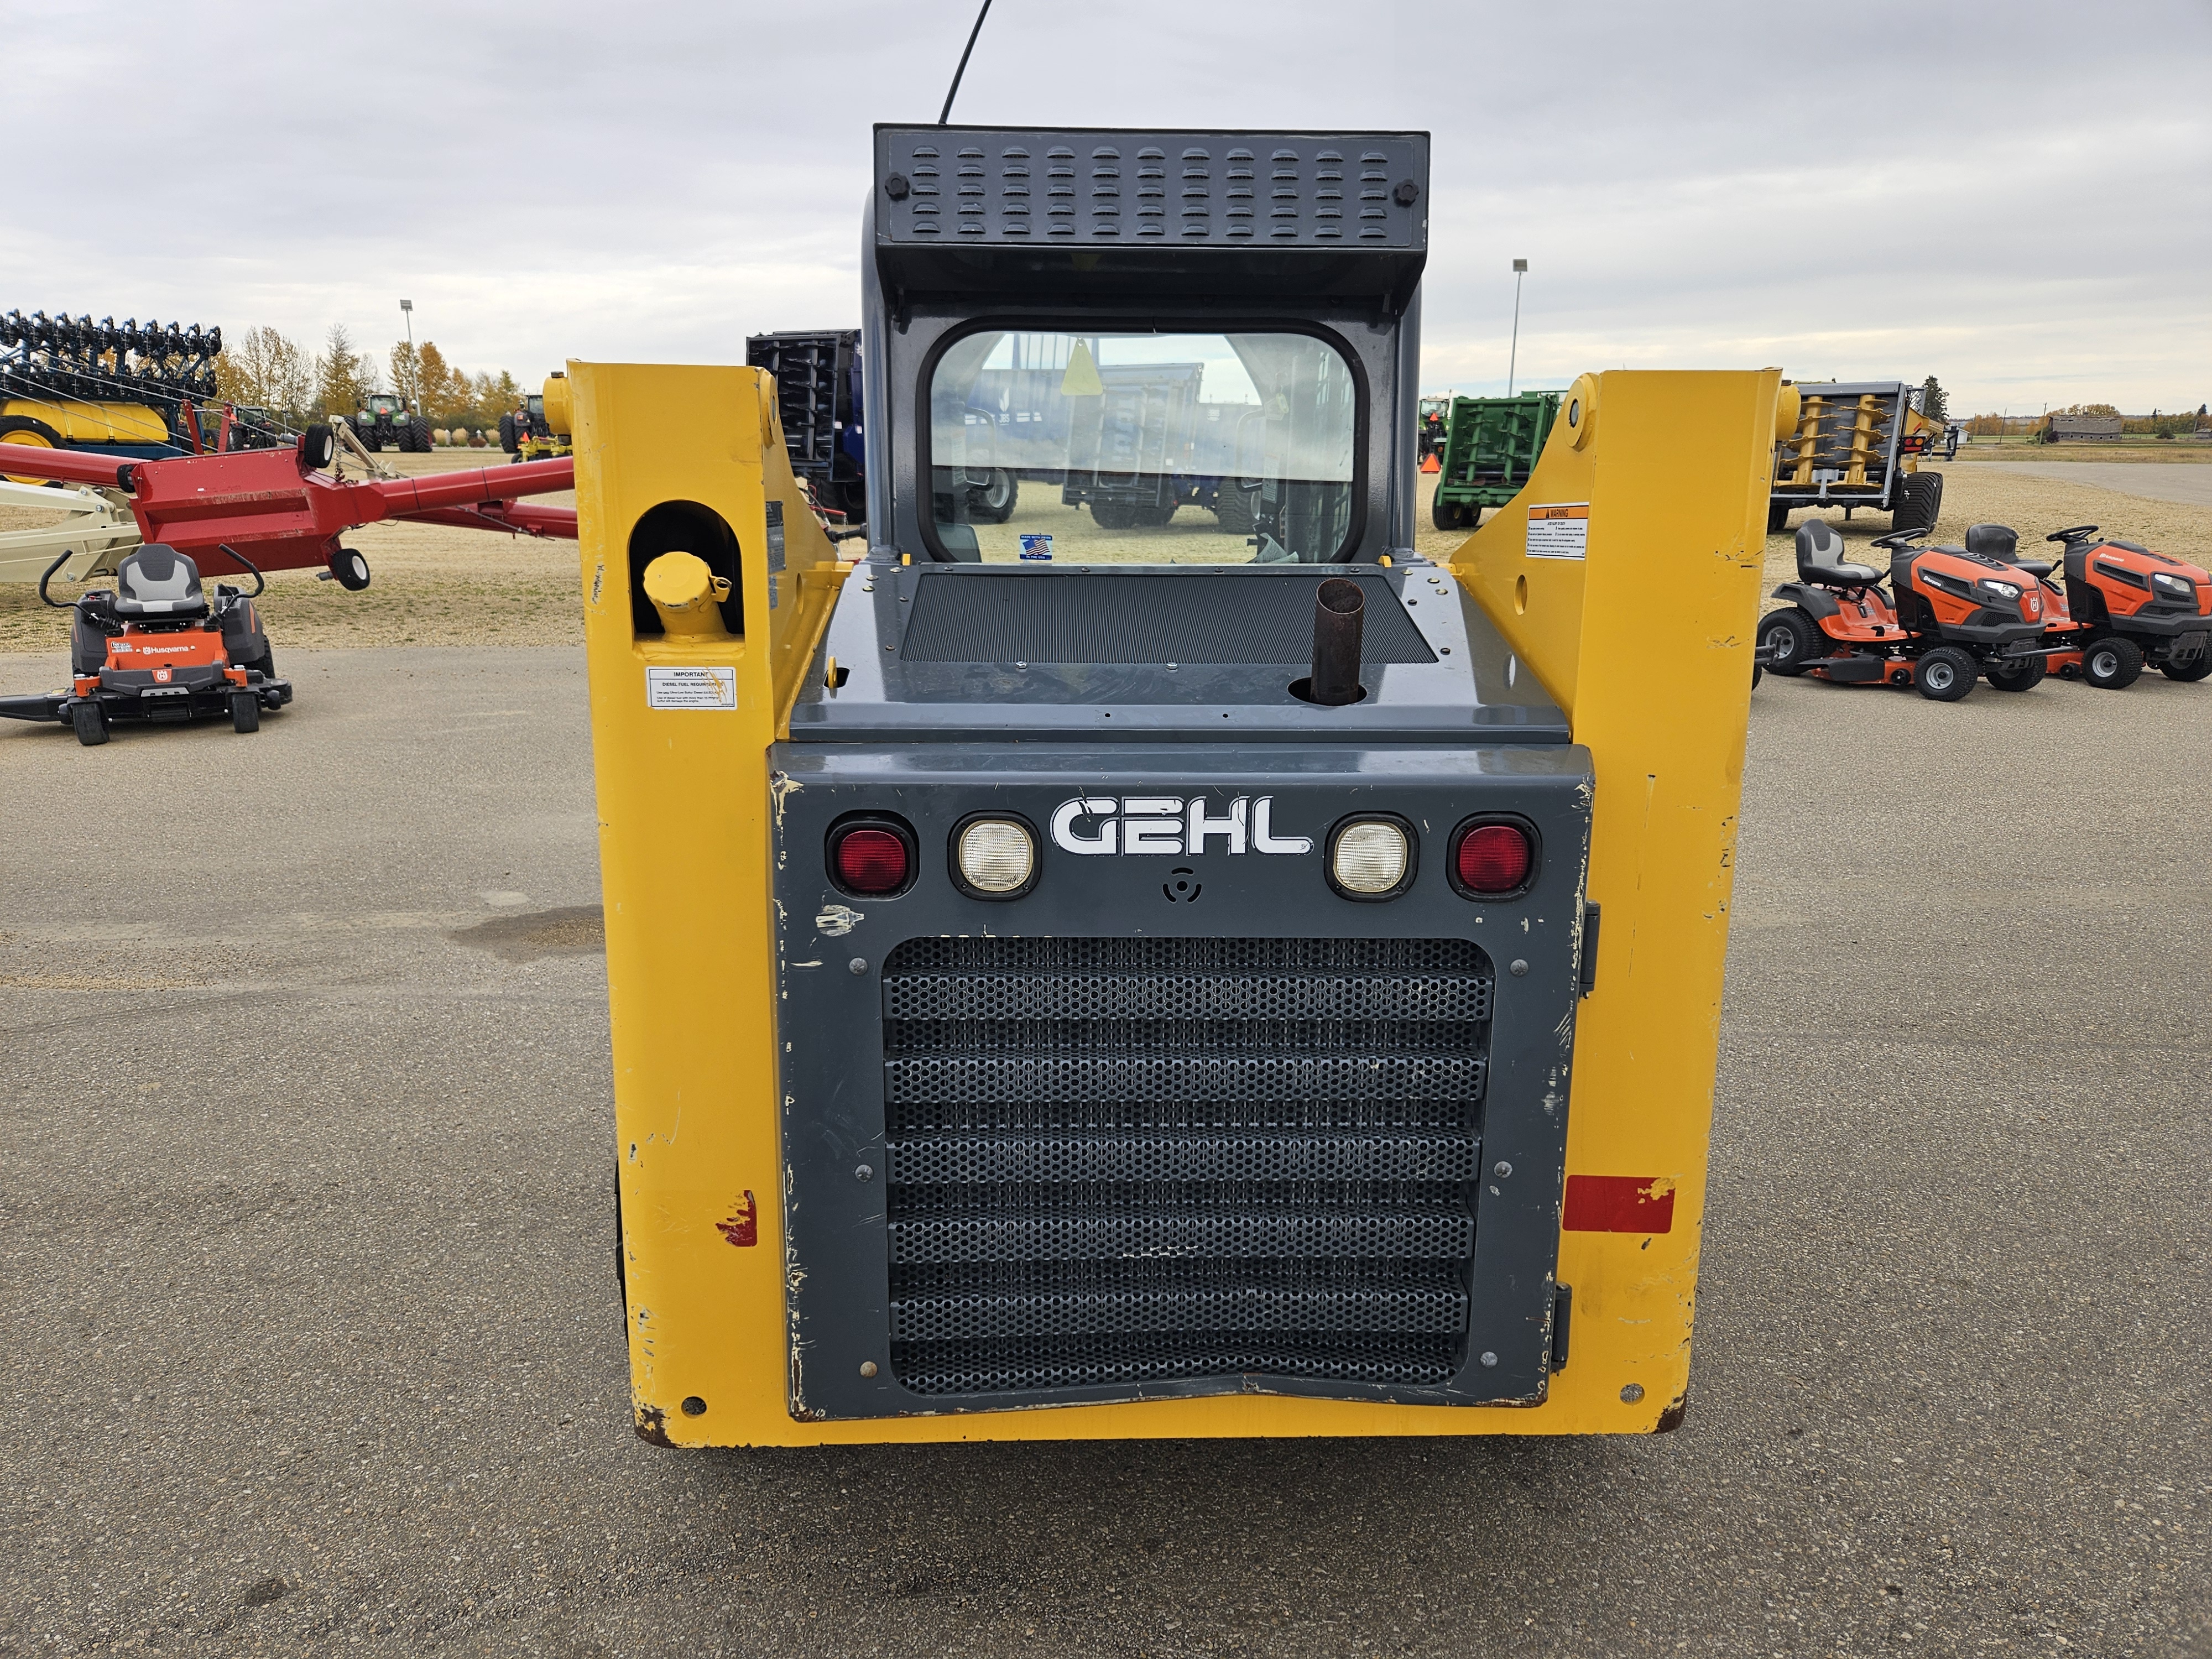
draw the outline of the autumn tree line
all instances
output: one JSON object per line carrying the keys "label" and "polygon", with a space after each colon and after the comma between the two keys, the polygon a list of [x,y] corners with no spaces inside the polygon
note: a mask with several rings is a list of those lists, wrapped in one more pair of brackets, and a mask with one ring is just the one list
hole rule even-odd
{"label": "autumn tree line", "polygon": [[279,331],[264,325],[225,337],[225,349],[214,362],[223,398],[240,406],[263,408],[294,428],[335,415],[353,416],[370,393],[387,390],[398,393],[435,427],[484,429],[495,427],[501,415],[515,409],[523,390],[510,372],[468,372],[448,362],[434,343],[394,344],[380,365],[374,355],[362,349],[343,324],[332,325],[319,351],[310,354]]}

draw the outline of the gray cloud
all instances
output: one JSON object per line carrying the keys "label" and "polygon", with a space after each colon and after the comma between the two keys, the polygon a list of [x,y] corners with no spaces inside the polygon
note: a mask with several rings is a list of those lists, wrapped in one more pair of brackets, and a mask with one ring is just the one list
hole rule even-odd
{"label": "gray cloud", "polygon": [[[1503,380],[1514,256],[1532,261],[1520,340],[1522,384],[1557,384],[1583,368],[1783,366],[1801,377],[1937,374],[1972,409],[2106,398],[2131,408],[2192,406],[2212,394],[2212,12],[2197,0],[2088,8],[2078,4],[1792,6],[1128,3],[1083,8],[997,0],[955,112],[965,120],[1137,125],[1425,127],[1436,134],[1425,381],[1475,391]],[[536,376],[563,358],[735,361],[747,331],[856,321],[858,228],[871,122],[933,117],[972,13],[968,4],[385,6],[350,12],[225,4],[154,8],[43,3],[9,6],[5,152],[37,163],[0,207],[0,304],[281,327],[306,340],[337,319],[378,347],[399,336],[398,296],[415,299],[417,329],[462,364]]]}

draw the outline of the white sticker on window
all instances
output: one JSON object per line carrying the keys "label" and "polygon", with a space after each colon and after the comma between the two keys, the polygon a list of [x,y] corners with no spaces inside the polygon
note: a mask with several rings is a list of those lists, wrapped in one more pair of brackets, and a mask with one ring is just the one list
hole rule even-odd
{"label": "white sticker on window", "polygon": [[1537,504],[1528,508],[1527,556],[1533,558],[1586,560],[1589,503]]}
{"label": "white sticker on window", "polygon": [[646,670],[648,705],[653,709],[734,709],[737,705],[734,667],[650,666]]}

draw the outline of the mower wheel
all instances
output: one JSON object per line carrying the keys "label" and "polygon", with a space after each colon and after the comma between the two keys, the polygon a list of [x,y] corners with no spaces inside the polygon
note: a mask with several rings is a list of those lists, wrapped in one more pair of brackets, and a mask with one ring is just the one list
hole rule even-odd
{"label": "mower wheel", "polygon": [[1431,511],[1432,523],[1439,531],[1449,531],[1466,527],[1465,508],[1462,504],[1436,499],[1432,503]]}
{"label": "mower wheel", "polygon": [[1769,613],[1759,621],[1754,643],[1767,653],[1765,667],[1778,675],[1792,678],[1802,674],[1812,662],[1830,653],[1826,639],[1811,617],[1801,609],[1794,607]]}
{"label": "mower wheel", "polygon": [[2142,672],[2144,665],[2143,653],[2133,641],[2118,634],[2104,634],[2092,639],[2082,649],[2082,676],[2088,684],[2102,689],[2124,689],[2132,684]]}
{"label": "mower wheel", "polygon": [[329,565],[337,581],[349,592],[365,590],[370,584],[371,575],[366,557],[355,550],[341,547]]}
{"label": "mower wheel", "polygon": [[1978,677],[1978,665],[1972,655],[1959,647],[1936,645],[1920,657],[1914,669],[1913,680],[1921,695],[1931,700],[1948,702],[1963,700],[1972,690]]}
{"label": "mower wheel", "polygon": [[2003,667],[1992,666],[1984,670],[1984,678],[1993,688],[2008,692],[2024,692],[2040,684],[2046,675],[2046,661],[2039,656],[2009,664]]}
{"label": "mower wheel", "polygon": [[2179,683],[2190,684],[2201,682],[2212,674],[2212,649],[2207,649],[2191,659],[2180,662],[2168,661],[2160,665],[2160,672],[2169,679]]}
{"label": "mower wheel", "polygon": [[1788,503],[1771,501],[1767,513],[1766,531],[1770,535],[1782,532],[1787,529],[1789,518],[1791,509]]}
{"label": "mower wheel", "polygon": [[1892,518],[1893,532],[1906,531],[1926,532],[1934,531],[1940,514],[1943,482],[1942,474],[1923,472],[1908,475],[1899,481]]}
{"label": "mower wheel", "polygon": [[94,746],[106,743],[110,735],[109,723],[105,709],[95,702],[78,702],[71,708],[71,723],[78,742],[84,746]]}
{"label": "mower wheel", "polygon": [[234,731],[240,734],[258,731],[260,724],[260,707],[258,696],[251,691],[237,691],[230,698]]}

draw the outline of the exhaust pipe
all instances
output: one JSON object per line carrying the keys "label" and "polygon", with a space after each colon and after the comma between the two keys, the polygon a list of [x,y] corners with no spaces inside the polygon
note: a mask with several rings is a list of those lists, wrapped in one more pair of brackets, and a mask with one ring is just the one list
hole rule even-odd
{"label": "exhaust pipe", "polygon": [[1316,596],[1311,674],[1308,700],[1323,706],[1341,706],[1358,702],[1364,694],[1359,682],[1364,616],[1364,596],[1358,582],[1344,578],[1329,578],[1320,584]]}

